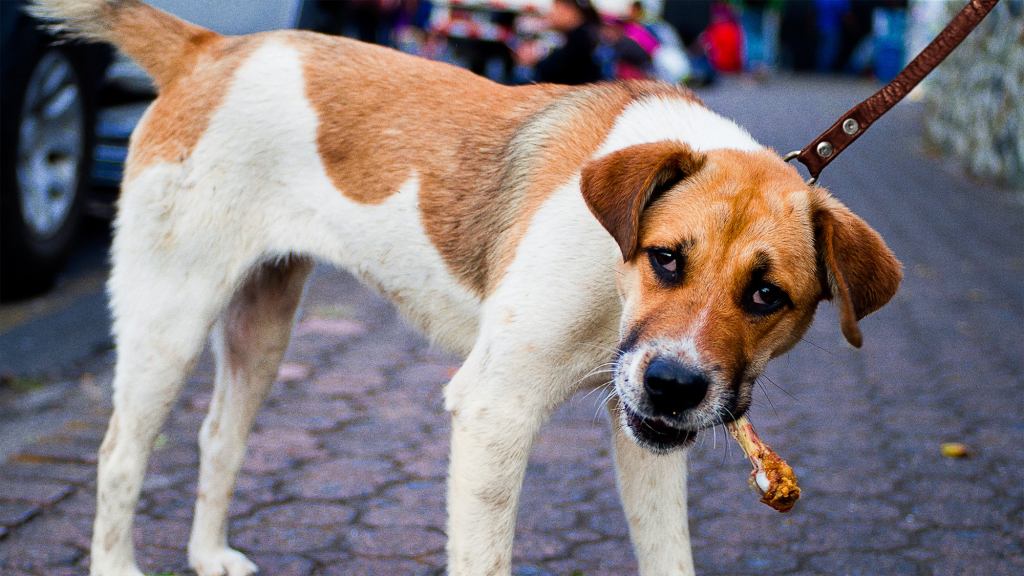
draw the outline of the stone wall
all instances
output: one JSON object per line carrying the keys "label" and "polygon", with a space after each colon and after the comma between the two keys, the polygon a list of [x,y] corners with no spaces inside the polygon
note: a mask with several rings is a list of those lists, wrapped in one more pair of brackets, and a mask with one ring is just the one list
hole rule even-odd
{"label": "stone wall", "polygon": [[[950,153],[961,159],[966,169],[976,176],[995,179],[1024,189],[1024,0],[1002,0],[993,11],[950,57],[926,81],[924,94],[927,106],[925,133],[928,142],[946,153]],[[944,2],[942,26],[959,11],[964,1]]]}

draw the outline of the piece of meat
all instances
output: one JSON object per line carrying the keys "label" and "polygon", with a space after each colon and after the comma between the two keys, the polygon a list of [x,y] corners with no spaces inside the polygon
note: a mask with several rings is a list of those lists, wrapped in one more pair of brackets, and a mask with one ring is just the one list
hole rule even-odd
{"label": "piece of meat", "polygon": [[793,469],[783,460],[765,443],[759,438],[749,420],[744,416],[726,425],[731,434],[741,447],[753,466],[750,482],[763,495],[760,501],[781,512],[786,512],[793,508],[800,495],[800,491]]}

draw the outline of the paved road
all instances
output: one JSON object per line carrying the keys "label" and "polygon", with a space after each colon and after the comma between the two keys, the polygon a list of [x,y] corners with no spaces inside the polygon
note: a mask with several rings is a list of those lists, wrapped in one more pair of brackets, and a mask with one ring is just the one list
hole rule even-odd
{"label": "paved road", "polygon": [[[691,455],[691,520],[698,571],[703,574],[1007,575],[1024,573],[1024,395],[1024,208],[1010,191],[971,181],[949,161],[927,156],[917,138],[920,108],[902,104],[825,173],[824,183],[881,231],[907,267],[906,281],[891,305],[862,323],[866,345],[858,352],[843,345],[832,309],[824,306],[803,344],[773,365],[752,410],[762,434],[795,466],[805,493],[794,512],[782,516],[761,505],[746,486],[747,465],[723,434],[706,434]],[[320,269],[311,284],[288,360],[256,427],[232,514],[232,541],[261,564],[266,574],[443,574],[443,484],[448,427],[439,391],[458,361],[430,348],[395,317],[390,308],[340,273]],[[593,398],[576,397],[561,410],[540,437],[526,480],[515,551],[517,575],[624,575],[636,571],[614,487],[606,423]],[[104,391],[109,381],[109,354],[101,354],[85,377],[65,384],[71,423],[22,450],[0,470],[0,571],[4,574],[83,574],[93,502],[95,452],[108,411]],[[199,366],[161,439],[145,486],[137,532],[140,561],[148,572],[186,572],[184,551],[196,474],[195,438],[210,395],[211,365],[207,358]],[[799,147],[872,88],[863,84],[783,79],[764,86],[735,83],[705,95],[710,105],[742,121],[759,139],[782,150]],[[972,453],[967,459],[943,459],[938,448],[945,441],[964,442]]]}
{"label": "paved road", "polygon": [[31,300],[0,306],[0,462],[26,444],[66,424],[74,415],[74,407],[68,404],[75,395],[69,394],[83,374],[106,370],[110,363],[112,343],[109,318],[103,286],[107,275],[107,253],[109,245],[109,222],[87,219],[65,268],[51,292]]}

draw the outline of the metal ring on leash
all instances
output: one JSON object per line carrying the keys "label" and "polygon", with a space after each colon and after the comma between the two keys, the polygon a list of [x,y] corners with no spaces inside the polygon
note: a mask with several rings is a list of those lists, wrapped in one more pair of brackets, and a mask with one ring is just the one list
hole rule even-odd
{"label": "metal ring on leash", "polygon": [[[799,157],[801,150],[795,150],[786,154],[782,159],[787,163]],[[805,182],[809,186],[817,184],[817,178],[812,176]]]}
{"label": "metal ring on leash", "polygon": [[813,186],[823,170],[848,146],[859,137],[877,120],[905,97],[918,83],[941,63],[985,17],[998,4],[999,0],[969,0],[965,6],[923,50],[887,84],[867,99],[850,109],[831,126],[800,151],[791,152],[783,158],[787,162],[795,158],[807,168],[812,177],[806,183]]}

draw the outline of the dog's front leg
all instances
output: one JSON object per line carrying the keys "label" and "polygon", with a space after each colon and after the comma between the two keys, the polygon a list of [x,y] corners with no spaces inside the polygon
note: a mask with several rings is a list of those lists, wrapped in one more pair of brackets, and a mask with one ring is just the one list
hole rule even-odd
{"label": "dog's front leg", "polygon": [[618,398],[608,402],[613,434],[613,443],[619,492],[629,525],[630,533],[642,576],[689,576],[695,574],[691,551],[687,514],[686,450],[679,450],[666,454],[655,454],[639,446],[628,436],[619,419]]}
{"label": "dog's front leg", "polygon": [[519,496],[529,453],[538,430],[550,412],[550,403],[533,389],[530,377],[520,378],[519,367],[504,360],[501,367],[487,367],[477,360],[478,355],[474,352],[459,371],[446,390],[446,404],[452,415],[452,440],[448,487],[448,569],[451,576],[508,575],[511,571],[511,552]]}

